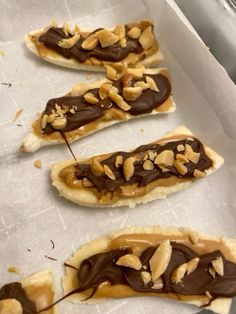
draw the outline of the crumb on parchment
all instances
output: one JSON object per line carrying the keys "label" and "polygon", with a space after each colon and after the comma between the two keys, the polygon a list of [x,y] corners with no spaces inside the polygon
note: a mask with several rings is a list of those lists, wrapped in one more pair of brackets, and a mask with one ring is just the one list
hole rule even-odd
{"label": "crumb on parchment", "polygon": [[10,266],[9,268],[8,266],[8,272],[13,273],[17,273],[15,274],[20,275],[20,272],[18,268],[14,266]]}
{"label": "crumb on parchment", "polygon": [[42,161],[39,159],[38,159],[34,161],[34,166],[37,168],[41,169],[42,167]]}
{"label": "crumb on parchment", "polygon": [[24,109],[22,108],[21,108],[17,110],[15,114],[15,116],[12,121],[15,122],[19,117],[22,113]]}

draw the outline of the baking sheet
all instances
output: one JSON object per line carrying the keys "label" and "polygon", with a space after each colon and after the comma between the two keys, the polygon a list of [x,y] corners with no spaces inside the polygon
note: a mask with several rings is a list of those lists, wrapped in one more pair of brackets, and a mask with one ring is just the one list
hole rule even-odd
{"label": "baking sheet", "polygon": [[[236,237],[236,204],[235,189],[236,167],[236,130],[235,125],[236,109],[234,105],[236,101],[235,87],[224,70],[215,60],[204,45],[194,34],[180,17],[171,1],[160,0],[96,1],[58,0],[54,1],[40,0],[1,1],[0,22],[0,51],[1,83],[12,83],[11,87],[0,84],[1,113],[0,118],[1,149],[0,156],[1,177],[0,186],[0,250],[1,254],[0,285],[11,281],[15,281],[26,275],[48,268],[54,272],[58,296],[62,294],[60,280],[63,273],[63,263],[80,245],[103,234],[123,228],[130,225],[141,225],[156,224],[191,227],[210,234]],[[74,152],[82,156],[117,150],[128,149],[153,141],[177,126],[183,124],[190,128],[206,143],[224,156],[225,164],[218,172],[194,184],[187,190],[171,196],[167,199],[155,201],[132,209],[127,208],[109,209],[93,209],[77,206],[59,197],[57,193],[51,186],[49,173],[50,165],[56,161],[71,158],[68,149],[63,145],[44,148],[33,154],[20,154],[17,150],[24,136],[30,129],[31,122],[39,111],[43,109],[48,99],[59,96],[68,91],[73,84],[81,80],[89,82],[101,76],[57,67],[37,59],[24,46],[23,35],[31,30],[47,25],[51,20],[75,22],[84,27],[111,26],[115,24],[150,17],[154,19],[159,39],[166,58],[163,64],[169,67],[172,76],[174,97],[177,105],[177,110],[174,114],[158,117],[149,117],[124,123],[101,131],[77,142],[72,145]],[[61,313],[144,313],[154,313],[158,307],[158,312],[163,314],[188,313],[197,313],[197,308],[168,300],[147,297],[141,298],[114,300],[98,305],[74,305],[64,301],[58,307]],[[16,266],[20,271],[21,275],[7,273],[8,266]],[[12,121],[19,107],[25,110],[15,122]],[[41,159],[43,168],[39,170],[33,166],[36,159]],[[56,258],[57,261],[47,259],[44,255]],[[52,245],[51,240],[56,244],[54,250]]]}

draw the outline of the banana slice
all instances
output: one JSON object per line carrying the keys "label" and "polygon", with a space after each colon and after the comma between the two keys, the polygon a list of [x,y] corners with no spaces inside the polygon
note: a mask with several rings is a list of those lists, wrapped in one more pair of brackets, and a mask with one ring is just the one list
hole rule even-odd
{"label": "banana slice", "polygon": [[84,206],[105,207],[114,207],[125,206],[134,207],[138,204],[142,203],[146,203],[156,199],[164,198],[170,194],[187,188],[193,181],[211,174],[221,167],[224,163],[224,159],[214,151],[194,137],[191,131],[184,127],[180,127],[154,143],[141,146],[130,152],[116,152],[108,154],[83,158],[77,158],[77,163],[73,160],[63,161],[53,165],[51,171],[52,184],[56,187],[60,195],[73,202]]}

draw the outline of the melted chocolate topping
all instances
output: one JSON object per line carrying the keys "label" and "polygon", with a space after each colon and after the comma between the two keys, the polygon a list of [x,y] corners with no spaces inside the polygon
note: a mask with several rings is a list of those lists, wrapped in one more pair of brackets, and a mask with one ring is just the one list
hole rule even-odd
{"label": "melted chocolate topping", "polygon": [[[219,250],[203,255],[199,255],[185,245],[174,242],[171,242],[172,250],[172,255],[168,267],[161,277],[163,281],[163,288],[159,290],[151,287],[155,284],[151,281],[146,285],[141,278],[141,272],[146,271],[150,272],[149,261],[157,247],[149,247],[141,254],[140,258],[141,262],[144,267],[140,270],[135,270],[131,268],[116,265],[116,262],[119,257],[130,253],[130,249],[120,249],[94,255],[84,260],[81,264],[77,274],[79,282],[79,288],[80,292],[92,288],[96,287],[103,282],[108,281],[111,285],[122,284],[132,287],[136,292],[147,292],[174,293],[184,295],[204,295],[207,290],[214,298],[219,297],[231,297],[236,296],[236,264],[226,260],[223,255]],[[181,282],[176,284],[171,281],[171,275],[174,269],[196,257],[200,258],[197,268],[190,275],[185,275]],[[215,260],[218,257],[222,257],[224,265],[224,276],[216,275],[214,279],[211,275],[208,270],[211,265],[211,261]]]}
{"label": "melted chocolate topping", "polygon": [[[119,192],[121,186],[129,185],[137,183],[140,188],[158,179],[166,179],[172,177],[172,176],[184,178],[191,178],[195,169],[197,169],[203,172],[212,166],[212,161],[206,154],[202,143],[196,139],[192,140],[184,139],[183,140],[173,141],[163,145],[155,144],[144,145],[131,152],[118,152],[101,162],[102,165],[106,164],[114,173],[116,180],[112,180],[104,174],[105,175],[98,176],[94,175],[90,168],[90,164],[82,164],[80,163],[74,166],[77,179],[80,180],[85,177],[89,179],[99,191],[112,192],[118,190]],[[200,157],[197,165],[190,161],[184,165],[187,167],[187,173],[183,175],[179,174],[179,173],[174,166],[165,167],[168,168],[168,172],[163,172],[156,164],[153,170],[143,170],[143,157],[150,149],[158,154],[165,150],[173,150],[175,157],[178,152],[177,146],[181,144],[183,145],[187,144],[191,146],[194,152],[200,153]],[[123,172],[123,166],[116,167],[115,164],[116,157],[120,155],[123,156],[123,161],[136,154],[141,155],[141,160],[135,162],[135,168],[134,173],[130,180],[126,182]]]}
{"label": "melted chocolate topping", "polygon": [[13,282],[5,285],[0,289],[0,300],[11,299],[15,299],[20,302],[23,310],[23,314],[35,314],[37,313],[36,304],[28,298],[26,293],[21,284],[22,283],[17,282]]}
{"label": "melted chocolate topping", "polygon": [[[67,122],[66,126],[61,130],[64,132],[69,132],[98,119],[104,115],[106,110],[112,107],[118,108],[116,105],[110,98],[100,99],[99,94],[99,89],[98,88],[87,91],[92,94],[100,101],[93,105],[88,104],[84,99],[83,96],[66,96],[49,100],[46,106],[46,108],[43,114],[50,115],[55,108],[56,104],[61,107],[66,106],[70,109],[75,108],[75,113],[71,113],[68,111],[65,115]],[[155,75],[147,75],[153,78],[160,91],[156,92],[149,89],[144,90],[139,98],[134,101],[130,101],[126,102],[132,107],[128,112],[132,115],[137,115],[146,114],[157,108],[167,100],[171,93],[171,86],[169,81],[163,74],[159,74]],[[43,131],[46,134],[50,134],[58,131],[53,128],[51,124],[48,123]],[[122,94],[123,84],[122,78],[113,84],[113,85],[118,88],[119,94]],[[142,78],[145,79],[146,75]]]}
{"label": "melted chocolate topping", "polygon": [[[122,48],[119,43],[119,42],[108,47],[102,48],[99,42],[95,49],[91,50],[86,50],[82,48],[82,44],[85,38],[81,37],[78,41],[73,47],[66,49],[59,46],[58,43],[63,39],[67,39],[73,37],[70,33],[68,36],[64,33],[62,28],[52,27],[39,37],[39,42],[41,42],[47,47],[57,52],[64,57],[69,59],[74,58],[80,62],[85,62],[89,58],[94,57],[102,61],[108,61],[117,62],[122,60],[126,58],[129,54],[131,52],[139,54],[144,50],[137,39],[132,39],[126,36],[126,47]],[[96,29],[92,34],[103,29]],[[126,25],[126,31],[128,28]]]}

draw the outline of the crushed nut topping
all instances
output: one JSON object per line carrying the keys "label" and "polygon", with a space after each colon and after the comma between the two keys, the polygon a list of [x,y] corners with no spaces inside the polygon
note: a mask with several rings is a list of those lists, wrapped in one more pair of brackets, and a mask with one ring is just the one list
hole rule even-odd
{"label": "crushed nut topping", "polygon": [[212,299],[212,296],[209,291],[206,291],[205,294],[209,299]]}
{"label": "crushed nut topping", "polygon": [[197,178],[201,178],[207,175],[206,174],[206,173],[201,171],[197,169],[195,169],[193,173],[193,176]]}
{"label": "crushed nut topping", "polygon": [[191,259],[187,264],[187,275],[191,274],[197,267],[200,260],[197,256],[196,258]]}
{"label": "crushed nut topping", "polygon": [[60,41],[59,41],[58,45],[63,48],[68,49],[72,47],[77,43],[80,38],[80,36],[81,35],[77,34],[72,37],[67,39],[63,39]]}
{"label": "crushed nut topping", "polygon": [[98,159],[99,158],[94,157],[94,159],[93,157],[90,165],[90,168],[93,174],[97,176],[103,175],[104,171],[104,168]]}
{"label": "crushed nut topping", "polygon": [[134,79],[139,79],[143,77],[145,70],[145,68],[141,68],[142,67],[138,68],[129,68],[127,69],[127,73],[131,74],[132,75]]}
{"label": "crushed nut topping", "polygon": [[153,286],[150,288],[155,289],[161,289],[165,286],[164,285],[162,278],[157,278],[159,279],[155,280]]}
{"label": "crushed nut topping", "polygon": [[118,37],[120,41],[124,39],[125,39],[126,32],[125,31],[125,26],[123,25],[117,25],[114,30],[114,34]]}
{"label": "crushed nut topping", "polygon": [[154,253],[149,262],[150,267],[151,271],[152,280],[155,281],[164,273],[170,261],[171,256],[172,252],[172,247],[169,240],[164,240],[159,246]]}
{"label": "crushed nut topping", "polygon": [[152,47],[153,44],[155,39],[153,34],[152,27],[150,26],[145,29],[144,30],[140,36],[139,39],[139,41],[143,49],[146,50]]}
{"label": "crushed nut topping", "polygon": [[66,126],[67,122],[67,121],[66,117],[59,117],[55,119],[52,123],[52,127],[55,129],[62,129]]}
{"label": "crushed nut topping", "polygon": [[176,284],[180,283],[185,275],[185,274],[187,270],[187,263],[184,263],[179,266],[172,272],[171,281]]}
{"label": "crushed nut topping", "polygon": [[151,274],[150,273],[146,271],[142,271],[141,274],[141,278],[143,281],[145,285],[149,283],[151,280]]}
{"label": "crushed nut topping", "polygon": [[116,180],[116,178],[113,172],[109,167],[110,166],[104,165],[104,171],[107,176],[112,180]]}
{"label": "crushed nut topping", "polygon": [[126,103],[122,97],[123,96],[121,96],[117,93],[112,91],[111,89],[108,94],[109,98],[113,101],[114,101],[116,105],[120,108],[125,111],[127,111],[131,109],[131,106]]}
{"label": "crushed nut topping", "polygon": [[104,48],[110,46],[114,44],[119,41],[119,37],[110,31],[106,29],[104,29],[97,32],[96,31],[96,36],[100,43],[103,49]]}
{"label": "crushed nut topping", "polygon": [[135,167],[134,169],[135,158],[134,157],[130,157],[126,159],[123,164],[123,170],[126,181],[130,181],[128,180],[133,176]]}
{"label": "crushed nut topping", "polygon": [[134,83],[134,86],[137,87],[141,87],[143,91],[144,90],[149,89],[150,88],[149,84],[143,81],[138,81]]}
{"label": "crushed nut topping", "polygon": [[186,144],[185,147],[185,154],[184,154],[187,159],[191,161],[195,164],[197,164],[199,160],[200,156],[200,153],[195,153],[192,148],[189,144]]}
{"label": "crushed nut topping", "polygon": [[45,129],[45,128],[47,124],[48,115],[46,114],[45,113],[42,117],[41,122],[41,128],[44,129]]}
{"label": "crushed nut topping", "polygon": [[136,255],[132,254],[127,254],[122,256],[121,256],[116,263],[117,265],[127,267],[132,268],[136,270],[140,270],[142,267],[141,261],[139,259]]}
{"label": "crushed nut topping", "polygon": [[214,268],[213,267],[209,267],[209,271],[210,275],[214,278],[216,277],[216,272]]}
{"label": "crushed nut topping", "polygon": [[169,166],[173,166],[174,162],[174,152],[170,150],[165,150],[163,151],[158,155],[157,156],[155,159],[154,163],[158,165],[159,166],[165,167]]}
{"label": "crushed nut topping", "polygon": [[66,36],[68,36],[70,33],[71,32],[70,27],[68,23],[64,23],[63,26],[63,31]]}
{"label": "crushed nut topping", "polygon": [[123,97],[128,101],[133,101],[140,97],[140,96],[142,92],[142,88],[140,87],[124,87],[123,90]]}
{"label": "crushed nut topping", "polygon": [[91,93],[87,93],[83,96],[85,100],[85,101],[90,104],[94,104],[98,103],[99,100]]}
{"label": "crushed nut topping", "polygon": [[101,85],[99,89],[99,95],[102,100],[108,97],[109,90],[112,88],[112,84],[110,83],[105,83]]}
{"label": "crushed nut topping", "polygon": [[128,37],[132,38],[133,39],[138,39],[140,37],[141,33],[141,29],[138,27],[136,26],[132,28],[127,32]]}
{"label": "crushed nut topping", "polygon": [[115,164],[116,168],[117,168],[121,165],[123,164],[123,156],[119,155],[115,157],[117,158],[116,159]]}
{"label": "crushed nut topping", "polygon": [[105,65],[106,71],[106,75],[108,79],[115,81],[121,78],[122,77],[122,73],[119,73],[114,67],[109,65]]}
{"label": "crushed nut topping", "polygon": [[183,163],[178,160],[177,159],[174,163],[174,166],[178,172],[182,175],[186,174],[187,173],[187,169],[186,165],[185,167]]}
{"label": "crushed nut topping", "polygon": [[36,159],[38,160],[35,160],[34,165],[35,167],[41,169],[42,167],[42,161],[40,159]]}
{"label": "crushed nut topping", "polygon": [[177,146],[177,151],[180,152],[185,150],[184,145],[181,144]]}
{"label": "crushed nut topping", "polygon": [[176,159],[182,163],[188,163],[189,161],[185,156],[185,155],[179,153],[177,154],[176,155]]}
{"label": "crushed nut topping", "polygon": [[152,161],[150,160],[145,160],[143,164],[143,169],[146,170],[153,170],[154,169],[154,165]]}
{"label": "crushed nut topping", "polygon": [[82,48],[86,50],[91,50],[95,49],[98,44],[98,40],[96,36],[94,35],[96,34],[93,34],[84,39],[81,45]]}
{"label": "crushed nut topping", "polygon": [[223,276],[224,274],[224,265],[222,257],[218,257],[210,263],[212,264],[212,265],[214,269],[218,275]]}
{"label": "crushed nut topping", "polygon": [[153,78],[152,78],[148,76],[146,76],[146,81],[152,91],[158,92],[160,91],[157,86]]}
{"label": "crushed nut topping", "polygon": [[92,182],[87,178],[86,177],[82,179],[82,183],[84,187],[90,187],[94,186]]}

